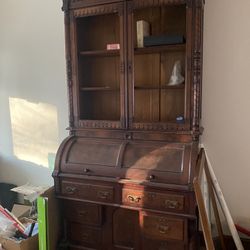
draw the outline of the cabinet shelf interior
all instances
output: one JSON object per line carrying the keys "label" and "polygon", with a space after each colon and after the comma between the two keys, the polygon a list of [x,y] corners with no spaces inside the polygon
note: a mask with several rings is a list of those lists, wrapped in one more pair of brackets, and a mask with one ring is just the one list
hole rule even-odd
{"label": "cabinet shelf interior", "polygon": [[107,86],[102,87],[104,86],[97,87],[97,86],[95,87],[81,87],[80,90],[83,91],[118,91],[121,89],[117,88],[114,88]]}
{"label": "cabinet shelf interior", "polygon": [[77,26],[78,42],[78,51],[89,53],[95,53],[99,51],[101,53],[106,52],[107,44],[120,44],[120,28],[119,17],[117,13],[111,13],[109,14],[97,15],[82,17],[77,19],[77,23],[76,28]]}
{"label": "cabinet shelf interior", "polygon": [[170,45],[154,46],[139,48],[134,48],[134,51],[135,55],[140,54],[145,54],[150,53],[148,54],[155,53],[169,52],[174,51],[185,51],[185,48],[186,44],[173,44],[175,45]]}
{"label": "cabinet shelf interior", "polygon": [[185,84],[181,84],[177,86],[168,86],[173,70],[174,65],[179,60],[182,68],[181,73],[185,79],[186,74],[185,70],[186,52],[186,43],[176,44],[169,44],[138,48],[137,43],[137,21],[142,20],[146,21],[150,27],[150,36],[176,35],[177,34],[186,37],[186,23],[185,6],[179,5],[181,6],[172,6],[148,7],[139,9],[134,12],[134,29],[133,33],[134,39],[134,82],[136,83],[134,87],[134,118],[135,122],[166,122],[175,121],[177,116],[184,116],[185,100]]}
{"label": "cabinet shelf interior", "polygon": [[120,50],[91,50],[87,51],[80,51],[80,55],[83,56],[94,56],[92,57],[99,56],[119,56],[120,52]]}
{"label": "cabinet shelf interior", "polygon": [[156,86],[152,85],[152,86],[145,85],[141,85],[139,86],[135,85],[134,88],[137,90],[149,90],[153,89],[166,90],[175,90],[177,89],[184,90],[185,84],[178,84],[180,85],[172,86],[164,85],[160,86]]}

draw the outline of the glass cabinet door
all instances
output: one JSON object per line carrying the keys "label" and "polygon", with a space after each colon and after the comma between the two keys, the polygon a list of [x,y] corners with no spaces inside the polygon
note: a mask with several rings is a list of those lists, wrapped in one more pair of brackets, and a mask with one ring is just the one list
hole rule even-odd
{"label": "glass cabinet door", "polygon": [[130,31],[132,35],[128,43],[129,49],[129,62],[131,70],[129,76],[129,90],[131,99],[129,107],[130,125],[133,129],[150,129],[154,130],[183,128],[187,124],[189,100],[187,94],[190,84],[188,79],[187,64],[187,55],[189,52],[187,44],[190,39],[186,36],[187,22],[186,5],[169,5],[167,1],[157,4],[150,0],[144,1],[142,5],[139,0],[134,0],[128,8],[130,11],[128,25]]}
{"label": "glass cabinet door", "polygon": [[77,47],[72,49],[76,55],[75,62],[76,81],[77,107],[77,115],[79,118],[79,125],[84,127],[107,128],[120,128],[124,126],[124,66],[124,44],[123,40],[124,34],[124,13],[123,15],[124,7],[122,2],[118,4],[111,4],[103,5],[102,8],[94,7],[79,9],[74,11],[74,27],[72,28]]}

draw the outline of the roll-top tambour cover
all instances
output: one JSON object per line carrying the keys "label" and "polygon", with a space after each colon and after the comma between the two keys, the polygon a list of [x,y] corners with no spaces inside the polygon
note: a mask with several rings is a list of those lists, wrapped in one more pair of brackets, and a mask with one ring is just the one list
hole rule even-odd
{"label": "roll-top tambour cover", "polygon": [[60,172],[66,173],[87,175],[96,176],[111,177],[121,179],[131,179],[140,181],[147,180],[154,182],[165,182],[184,185],[188,184],[191,160],[192,143],[172,143],[145,141],[131,141],[100,139],[91,139],[75,137],[69,139],[61,153],[61,159],[59,168]]}

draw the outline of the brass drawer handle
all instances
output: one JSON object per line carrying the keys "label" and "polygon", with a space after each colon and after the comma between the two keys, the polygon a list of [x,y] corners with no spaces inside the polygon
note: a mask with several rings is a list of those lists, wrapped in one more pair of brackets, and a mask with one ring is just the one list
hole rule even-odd
{"label": "brass drawer handle", "polygon": [[87,215],[88,213],[89,212],[82,210],[84,211],[80,211],[79,210],[78,215],[82,217]]}
{"label": "brass drawer handle", "polygon": [[141,199],[142,198],[138,196],[128,195],[127,198],[129,201],[129,202],[134,203],[139,203]]}
{"label": "brass drawer handle", "polygon": [[163,234],[167,234],[169,232],[170,228],[168,225],[159,225],[158,228],[159,233]]}
{"label": "brass drawer handle", "polygon": [[88,241],[89,239],[89,234],[87,233],[83,233],[81,238],[82,238],[83,241]]}
{"label": "brass drawer handle", "polygon": [[69,194],[74,194],[76,191],[77,190],[76,187],[72,187],[68,186],[66,188],[66,192]]}
{"label": "brass drawer handle", "polygon": [[180,204],[178,201],[172,200],[166,200],[165,203],[165,207],[171,209],[175,209],[179,208]]}
{"label": "brass drawer handle", "polygon": [[111,194],[109,193],[111,192],[103,191],[99,191],[97,197],[98,195],[98,198],[102,199],[106,199],[104,200],[108,199]]}

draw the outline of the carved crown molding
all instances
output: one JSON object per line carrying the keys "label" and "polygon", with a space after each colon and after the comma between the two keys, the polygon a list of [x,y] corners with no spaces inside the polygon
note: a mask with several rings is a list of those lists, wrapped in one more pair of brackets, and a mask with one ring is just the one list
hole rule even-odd
{"label": "carved crown molding", "polygon": [[90,16],[95,15],[105,14],[112,13],[119,13],[117,14],[121,15],[123,10],[122,7],[122,5],[119,4],[115,6],[113,5],[106,5],[95,7],[86,8],[74,10],[74,17]]}
{"label": "carved crown molding", "polygon": [[167,5],[173,5],[184,4],[188,1],[184,0],[152,0],[154,1],[150,0],[134,0],[133,4],[133,8],[135,9],[137,8],[141,8],[150,6]]}

